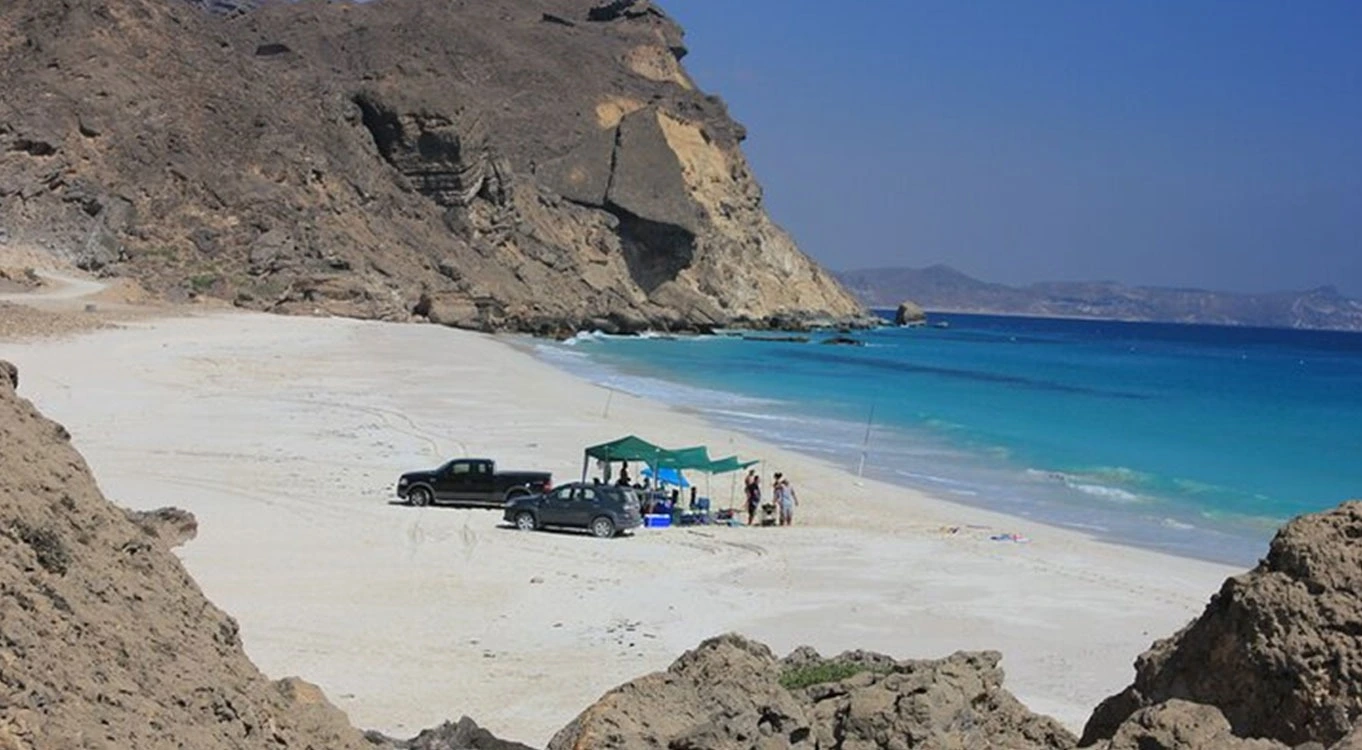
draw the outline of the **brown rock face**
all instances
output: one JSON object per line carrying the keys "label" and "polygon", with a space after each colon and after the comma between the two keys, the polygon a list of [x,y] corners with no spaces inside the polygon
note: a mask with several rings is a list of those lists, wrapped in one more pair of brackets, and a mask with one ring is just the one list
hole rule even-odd
{"label": "brown rock face", "polygon": [[93,270],[133,276],[167,297],[218,296],[255,309],[405,319],[415,313],[448,325],[552,332],[609,319],[620,329],[840,319],[863,315],[862,308],[771,222],[739,146],[745,134],[718,99],[699,92],[682,68],[681,30],[653,3],[617,1],[596,7],[584,0],[520,0],[273,3],[200,2],[232,11],[216,16],[181,0],[8,0],[0,6],[0,76],[7,82],[0,113],[0,225],[14,241],[44,246]]}
{"label": "brown rock face", "polygon": [[1139,710],[1121,724],[1111,739],[1094,746],[1095,750],[1288,750],[1288,746],[1272,740],[1239,738],[1234,735],[1228,722],[1217,708],[1179,700],[1173,700]]}
{"label": "brown rock face", "polygon": [[1323,513],[1296,518],[1276,534],[1266,558],[1253,571],[1227,580],[1198,619],[1170,638],[1158,642],[1136,661],[1136,681],[1122,692],[1103,701],[1084,728],[1083,745],[1112,736],[1121,722],[1140,709],[1176,698],[1219,708],[1237,736],[1270,738],[1293,746],[1312,741],[1328,745],[1344,737],[1362,712],[1362,558],[1362,502],[1354,501]]}
{"label": "brown rock face", "polygon": [[1032,714],[1003,689],[997,653],[959,653],[942,660],[897,662],[888,657],[864,653],[846,654],[831,663],[860,665],[864,670],[844,679],[790,690],[781,685],[781,676],[791,669],[807,669],[828,663],[804,649],[782,663],[766,647],[732,634],[708,641],[682,657],[665,672],[648,675],[609,692],[551,740],[550,750],[584,750],[588,748],[663,748],[720,750],[758,748],[1071,748],[1075,739],[1055,721]]}
{"label": "brown rock face", "polygon": [[[8,378],[0,378],[0,601],[0,748],[365,748],[369,746],[317,689],[295,680],[269,682],[242,653],[235,622],[207,601],[173,555],[102,497],[82,459],[70,445],[65,430],[40,416],[29,403],[17,397]],[[14,371],[0,362],[0,373]]]}

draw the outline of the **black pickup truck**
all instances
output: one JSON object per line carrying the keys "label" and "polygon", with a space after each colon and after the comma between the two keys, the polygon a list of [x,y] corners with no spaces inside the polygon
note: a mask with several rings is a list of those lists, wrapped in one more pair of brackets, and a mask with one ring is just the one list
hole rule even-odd
{"label": "black pickup truck", "polygon": [[461,458],[449,461],[438,469],[405,473],[400,477],[396,490],[397,496],[415,507],[437,504],[502,507],[507,501],[518,497],[547,492],[551,489],[551,474],[546,472],[496,472],[493,460]]}

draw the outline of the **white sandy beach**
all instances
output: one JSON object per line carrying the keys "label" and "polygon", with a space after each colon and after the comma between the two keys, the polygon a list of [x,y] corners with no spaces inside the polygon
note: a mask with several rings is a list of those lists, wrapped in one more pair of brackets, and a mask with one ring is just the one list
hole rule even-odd
{"label": "white sandy beach", "polygon": [[[181,506],[199,517],[200,535],[177,552],[210,598],[237,618],[248,655],[270,676],[300,675],[320,685],[357,725],[401,736],[465,713],[503,737],[539,745],[608,688],[667,664],[706,637],[732,630],[763,640],[780,654],[806,643],[826,653],[861,647],[904,657],[937,657],[962,649],[1000,649],[1010,688],[1029,706],[1078,729],[1098,700],[1130,682],[1133,657],[1195,616],[1231,568],[1093,541],[1078,534],[935,499],[900,487],[857,481],[844,469],[782,452],[655,403],[616,394],[605,417],[606,391],[562,373],[494,337],[428,326],[210,311],[187,317],[144,319],[63,339],[0,343],[0,357],[19,365],[21,393],[69,429],[110,500],[135,508]],[[518,532],[501,528],[499,512],[391,505],[396,475],[461,455],[494,457],[503,468],[550,469],[559,483],[580,475],[583,447],[630,433],[670,446],[708,443],[713,454],[763,457],[766,472],[787,471],[800,491],[799,525],[791,529],[707,528],[648,529],[612,542],[575,534]],[[1025,534],[1028,544],[989,541],[999,531]],[[726,505],[728,480],[715,480],[716,505]]]}

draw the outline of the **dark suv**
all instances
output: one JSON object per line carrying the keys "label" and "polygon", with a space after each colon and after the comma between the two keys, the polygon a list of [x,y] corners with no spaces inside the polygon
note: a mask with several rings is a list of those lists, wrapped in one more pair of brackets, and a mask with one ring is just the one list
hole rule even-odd
{"label": "dark suv", "polygon": [[549,527],[589,529],[596,537],[607,538],[642,525],[641,501],[631,488],[589,483],[571,483],[558,487],[547,493],[509,500],[505,506],[504,519],[523,531]]}

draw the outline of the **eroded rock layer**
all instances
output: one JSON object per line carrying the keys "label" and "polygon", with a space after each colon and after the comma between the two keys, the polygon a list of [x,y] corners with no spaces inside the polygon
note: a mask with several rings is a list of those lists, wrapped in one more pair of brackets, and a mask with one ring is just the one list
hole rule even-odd
{"label": "eroded rock layer", "polygon": [[232,12],[213,14],[182,0],[10,0],[0,5],[0,72],[7,84],[0,111],[0,222],[13,241],[43,246],[102,273],[130,275],[171,298],[211,294],[251,308],[403,319],[415,315],[454,326],[552,331],[581,327],[621,329],[799,322],[859,316],[862,308],[771,222],[739,145],[745,134],[720,101],[699,91],[679,64],[685,52],[680,28],[650,1],[592,3],[573,0],[389,0],[367,4],[320,2],[232,5]]}

